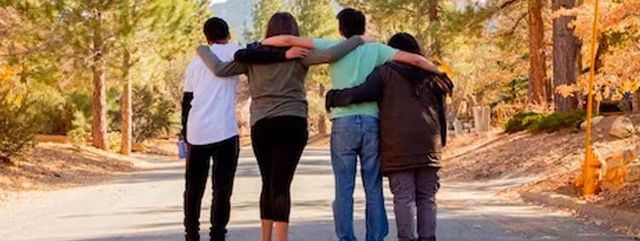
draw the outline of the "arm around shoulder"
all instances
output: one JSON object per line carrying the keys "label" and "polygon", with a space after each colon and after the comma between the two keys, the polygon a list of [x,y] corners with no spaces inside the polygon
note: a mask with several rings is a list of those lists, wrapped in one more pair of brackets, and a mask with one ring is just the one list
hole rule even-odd
{"label": "arm around shoulder", "polygon": [[330,48],[320,50],[318,49],[311,51],[307,57],[303,59],[303,64],[308,65],[312,65],[335,62],[339,60],[364,43],[364,41],[361,36],[352,36],[347,40]]}
{"label": "arm around shoulder", "polygon": [[249,64],[267,64],[276,63],[280,62],[287,61],[286,54],[287,50],[283,48],[265,47],[254,47],[252,48],[247,48],[239,50],[234,54],[234,59],[239,62]]}
{"label": "arm around shoulder", "polygon": [[407,64],[416,66],[430,72],[438,74],[442,74],[443,72],[438,69],[437,66],[423,56],[403,51],[398,51],[394,57],[393,60],[399,62]]}
{"label": "arm around shoulder", "polygon": [[202,45],[197,48],[197,52],[200,57],[208,68],[217,76],[222,77],[229,77],[241,74],[246,73],[248,68],[245,64],[240,63],[236,61],[227,62],[223,62],[212,52],[208,46]]}
{"label": "arm around shoulder", "polygon": [[314,46],[313,40],[296,36],[290,35],[281,35],[272,37],[262,40],[261,44],[266,46],[281,47],[300,47],[312,49]]}
{"label": "arm around shoulder", "polygon": [[360,85],[351,88],[336,90],[330,90],[327,94],[325,101],[325,106],[328,111],[331,108],[345,106],[353,104],[377,101],[382,94],[384,84],[381,71],[384,71],[379,67],[371,73],[367,78],[365,82]]}

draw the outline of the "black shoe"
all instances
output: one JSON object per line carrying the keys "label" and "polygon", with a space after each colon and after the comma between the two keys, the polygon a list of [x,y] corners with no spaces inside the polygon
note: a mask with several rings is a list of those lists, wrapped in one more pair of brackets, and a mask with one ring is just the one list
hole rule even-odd
{"label": "black shoe", "polygon": [[185,235],[185,241],[200,241],[200,235],[198,234],[189,234]]}
{"label": "black shoe", "polygon": [[224,241],[226,240],[225,235],[210,235],[210,241]]}

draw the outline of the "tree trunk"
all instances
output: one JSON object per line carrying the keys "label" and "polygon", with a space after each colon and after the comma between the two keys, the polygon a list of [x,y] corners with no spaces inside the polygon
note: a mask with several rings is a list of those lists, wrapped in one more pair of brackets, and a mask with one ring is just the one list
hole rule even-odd
{"label": "tree trunk", "polygon": [[123,58],[123,90],[121,100],[121,117],[122,121],[121,126],[121,144],[120,153],[127,156],[131,154],[132,141],[132,118],[131,114],[132,112],[131,95],[132,91],[131,82],[129,75],[129,71],[131,66],[130,59],[130,52],[127,50],[125,50]]}
{"label": "tree trunk", "polygon": [[440,20],[439,11],[438,0],[429,0],[429,12],[428,14],[429,18],[429,22],[432,30],[431,35],[431,41],[429,53],[432,56],[441,56],[441,48],[442,48],[440,40],[438,33],[439,33]]}
{"label": "tree trunk", "polygon": [[529,15],[528,13],[529,36],[530,63],[529,78],[529,103],[536,104],[545,104],[546,100],[546,87],[545,78],[546,73],[544,45],[544,28],[541,11],[542,7],[542,0],[528,0],[528,7]]}
{"label": "tree trunk", "polygon": [[[555,87],[562,85],[576,84],[577,74],[579,70],[578,61],[578,55],[580,51],[580,44],[579,40],[573,33],[573,29],[567,25],[576,18],[569,16],[566,16],[553,19],[553,82]],[[565,112],[573,110],[577,108],[577,97],[565,97],[555,92],[555,112]],[[553,0],[552,7],[554,11],[564,8],[572,8],[576,5],[576,0]]]}
{"label": "tree trunk", "polygon": [[[326,135],[327,133],[326,118],[326,114],[322,111],[321,110],[318,116],[318,134],[321,135]],[[319,84],[318,93],[321,98],[324,96],[325,92],[325,88],[323,84]]]}
{"label": "tree trunk", "polygon": [[607,40],[607,37],[605,33],[601,33],[598,37],[598,44],[596,54],[596,61],[595,70],[596,74],[599,72],[604,65],[604,55],[608,52],[609,48],[609,44]]}
{"label": "tree trunk", "polygon": [[93,31],[93,47],[92,51],[93,57],[92,65],[93,81],[92,110],[92,114],[93,118],[92,123],[92,145],[100,149],[108,150],[107,127],[106,91],[103,69],[103,50],[102,23],[101,14],[98,10],[95,14],[95,25]]}

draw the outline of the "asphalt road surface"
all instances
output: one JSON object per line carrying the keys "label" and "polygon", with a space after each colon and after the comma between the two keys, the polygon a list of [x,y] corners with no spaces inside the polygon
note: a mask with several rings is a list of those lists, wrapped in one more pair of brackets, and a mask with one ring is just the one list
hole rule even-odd
{"label": "asphalt road surface", "polygon": [[[160,157],[138,156],[145,161],[142,170],[131,174],[112,177],[105,183],[49,192],[28,192],[0,204],[0,241],[38,240],[113,241],[182,240],[182,202],[184,162]],[[493,240],[497,241],[516,240],[633,240],[600,227],[573,219],[568,213],[548,210],[537,206],[507,203],[493,195],[496,190],[522,180],[505,180],[495,182],[473,183],[462,183],[444,182],[439,195],[438,240],[464,241]],[[328,150],[311,149],[306,151],[295,176],[292,193],[293,203],[291,222],[291,241],[336,241],[331,210],[333,195],[333,180]],[[259,241],[259,220],[258,199],[260,187],[259,171],[250,149],[245,149],[242,154],[238,169],[232,204],[232,213],[228,241]],[[355,207],[356,229],[359,240],[363,240],[364,226],[364,194],[358,182]],[[396,240],[391,198],[385,181],[387,211],[390,219],[390,233],[386,240]],[[202,219],[203,241],[208,227],[209,209],[211,193],[209,189],[205,196]]]}

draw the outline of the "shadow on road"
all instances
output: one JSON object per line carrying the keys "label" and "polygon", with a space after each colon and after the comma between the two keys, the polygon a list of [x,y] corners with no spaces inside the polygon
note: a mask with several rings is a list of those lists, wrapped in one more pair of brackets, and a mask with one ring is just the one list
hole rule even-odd
{"label": "shadow on road", "polygon": [[[564,240],[587,241],[616,240],[631,240],[623,236],[613,237],[608,234],[600,233],[596,230],[573,230],[578,233],[568,233],[562,227],[553,225],[557,218],[543,217],[529,217],[517,218],[509,224],[489,221],[497,217],[449,214],[439,216],[438,231],[438,240],[451,241],[511,241],[534,240]],[[183,236],[180,222],[158,222],[158,223],[141,226],[136,228],[148,228],[161,229],[165,231],[156,231],[131,234],[116,234],[109,236],[81,239],[76,239],[75,241],[168,241],[182,240]],[[293,223],[290,228],[292,241],[335,241],[333,220],[318,220],[314,221]],[[260,229],[256,227],[231,227],[228,236],[228,241],[250,241],[259,240]],[[358,239],[363,241],[365,221],[360,219],[355,222]],[[396,240],[395,221],[390,219],[390,233],[386,240]],[[202,231],[202,240],[208,237],[206,231]],[[530,223],[539,223],[539,227],[531,227]],[[506,233],[501,228],[510,228]],[[250,222],[245,225],[252,225]]]}

